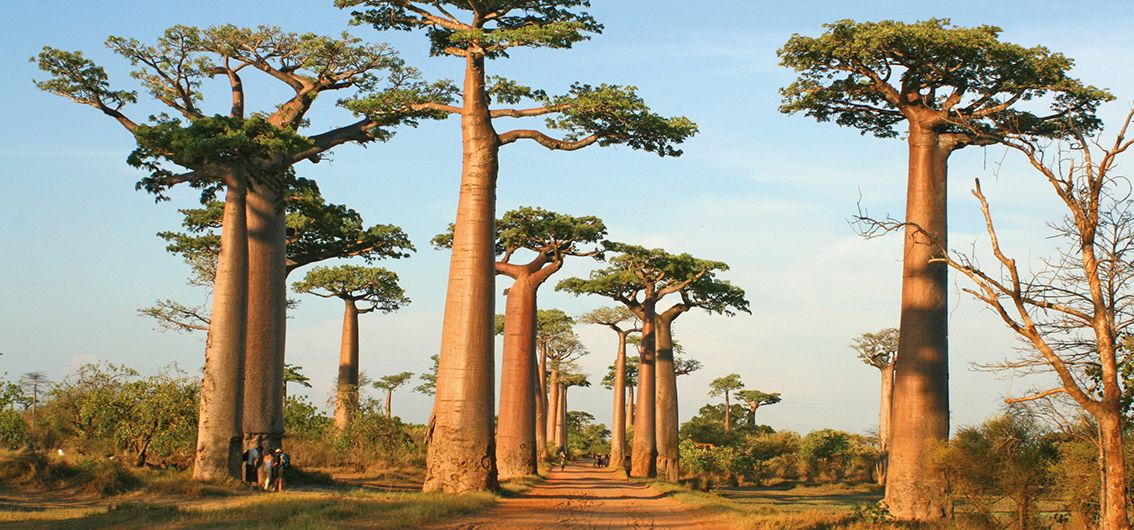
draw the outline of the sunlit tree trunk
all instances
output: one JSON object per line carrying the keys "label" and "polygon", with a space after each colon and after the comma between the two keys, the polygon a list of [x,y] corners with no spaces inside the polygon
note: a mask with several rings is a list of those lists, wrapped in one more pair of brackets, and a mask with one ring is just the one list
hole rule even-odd
{"label": "sunlit tree trunk", "polygon": [[463,93],[462,128],[463,155],[461,184],[452,245],[452,252],[443,325],[434,418],[426,461],[425,491],[467,492],[497,488],[494,430],[494,359],[495,194],[498,169],[498,138],[492,124],[485,89],[484,58],[471,53],[467,58]]}
{"label": "sunlit tree trunk", "polygon": [[549,406],[546,430],[546,438],[551,445],[555,444],[557,439],[558,418],[557,413],[557,409],[559,402],[559,395],[561,391],[561,386],[559,383],[559,370],[555,364],[551,368],[548,386],[549,392]]}
{"label": "sunlit tree trunk", "polygon": [[651,477],[655,475],[655,460],[657,455],[655,431],[655,332],[656,302],[653,297],[654,293],[650,288],[642,305],[642,319],[641,345],[639,350],[640,362],[638,380],[638,396],[635,421],[631,469],[631,476],[637,478]]}
{"label": "sunlit tree trunk", "polygon": [[535,373],[536,301],[537,287],[530,284],[528,274],[518,276],[508,291],[506,304],[502,366],[500,406],[496,439],[496,456],[499,476],[504,479],[536,474],[536,388]]}
{"label": "sunlit tree trunk", "polygon": [[558,396],[557,417],[555,444],[555,450],[557,454],[560,450],[567,451],[568,444],[567,419],[567,387],[561,385]]}
{"label": "sunlit tree trunk", "polygon": [[890,449],[890,427],[892,410],[893,392],[894,365],[890,364],[880,369],[881,379],[880,414],[879,432],[880,454],[877,480],[879,485],[885,485]]}
{"label": "sunlit tree trunk", "polygon": [[387,390],[385,401],[385,417],[388,419],[392,417],[392,397],[393,389],[391,388]]}
{"label": "sunlit tree trunk", "polygon": [[898,518],[926,521],[943,519],[951,516],[952,509],[945,477],[931,465],[934,451],[948,440],[949,429],[947,265],[941,262],[930,263],[931,259],[942,257],[947,244],[946,186],[947,162],[952,146],[944,144],[940,134],[914,120],[910,120],[909,145],[909,182],[908,186],[899,347],[896,361],[891,430],[891,447],[885,501],[891,512]]}
{"label": "sunlit tree trunk", "polygon": [[335,420],[336,429],[340,432],[344,431],[353,420],[359,403],[359,351],[358,310],[354,300],[346,299],[345,304],[345,311],[343,323],[336,397]]}
{"label": "sunlit tree trunk", "polygon": [[627,398],[626,424],[629,431],[633,431],[634,427],[636,411],[635,404],[635,386],[632,384],[627,384],[626,390]]}
{"label": "sunlit tree trunk", "polygon": [[678,422],[678,404],[671,329],[672,318],[659,314],[655,330],[656,336],[655,380],[656,422],[655,431],[657,456],[656,473],[659,478],[675,483],[679,481]]}
{"label": "sunlit tree trunk", "polygon": [[730,390],[725,390],[724,395],[725,403],[725,407],[724,430],[727,435],[730,431],[731,422],[730,403]]}
{"label": "sunlit tree trunk", "polygon": [[243,176],[229,175],[225,183],[227,187],[216,276],[214,280],[213,301],[205,354],[205,365],[200,404],[193,478],[199,480],[220,480],[228,477],[239,478],[241,474],[241,439],[247,303],[248,254],[246,214],[246,184]]}
{"label": "sunlit tree trunk", "polygon": [[625,373],[626,357],[625,353],[627,332],[618,331],[618,348],[616,354],[613,388],[613,409],[610,458],[608,464],[608,468],[615,469],[620,469],[624,466],[626,445],[626,380]]}
{"label": "sunlit tree trunk", "polygon": [[549,456],[548,450],[547,425],[548,400],[547,373],[546,367],[547,355],[546,349],[541,346],[538,366],[536,370],[536,378],[537,386],[535,400],[535,432],[537,457],[541,460],[547,460]]}
{"label": "sunlit tree trunk", "polygon": [[[1102,378],[1108,382],[1104,387],[1103,399],[1096,405],[1101,459],[1103,490],[1100,506],[1102,528],[1129,529],[1127,483],[1121,410],[1115,351],[1100,351]],[[1107,336],[1109,332],[1096,332],[1096,336]],[[1098,323],[1097,326],[1106,327],[1106,323]]]}
{"label": "sunlit tree trunk", "polygon": [[274,183],[260,183],[252,186],[247,201],[248,247],[248,305],[243,424],[245,448],[255,447],[260,440],[270,450],[280,446],[283,434],[283,394],[284,352],[286,321],[286,224],[282,201]]}

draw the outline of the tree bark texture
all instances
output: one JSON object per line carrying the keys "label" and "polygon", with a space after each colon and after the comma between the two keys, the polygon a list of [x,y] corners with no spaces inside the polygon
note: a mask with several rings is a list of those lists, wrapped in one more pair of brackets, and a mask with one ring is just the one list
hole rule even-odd
{"label": "tree bark texture", "polygon": [[245,448],[255,447],[262,440],[268,450],[280,447],[284,431],[283,414],[284,357],[287,295],[286,276],[286,221],[281,197],[272,184],[263,183],[252,186],[248,194],[247,207],[248,239],[248,302],[243,427]]}
{"label": "tree bark texture", "polygon": [[535,369],[537,286],[531,284],[529,275],[524,274],[517,277],[508,291],[506,303],[501,376],[500,405],[496,438],[496,457],[499,476],[504,479],[536,474],[536,395],[538,384],[534,379]]}
{"label": "tree bark texture", "polygon": [[653,477],[656,471],[655,462],[657,455],[655,432],[655,334],[656,302],[650,292],[642,305],[642,316],[641,345],[639,349],[640,360],[638,380],[638,392],[632,455],[631,477],[640,478]]}
{"label": "tree bark texture", "polygon": [[625,461],[626,441],[626,382],[625,373],[626,357],[625,353],[627,333],[617,329],[618,339],[618,348],[616,354],[613,388],[613,410],[611,434],[611,448],[608,469],[622,469]]}
{"label": "tree bark texture", "polygon": [[656,327],[655,390],[655,428],[657,459],[656,472],[658,477],[668,482],[677,483],[679,479],[678,424],[678,410],[676,378],[671,330],[672,318],[664,318],[659,314]]}
{"label": "tree bark texture", "polygon": [[627,406],[626,421],[627,429],[632,432],[634,427],[636,411],[635,402],[635,386],[632,384],[627,384],[626,390],[627,396]]}
{"label": "tree bark texture", "polygon": [[424,491],[462,492],[494,489],[498,486],[494,440],[494,354],[495,198],[499,142],[492,125],[485,88],[484,58],[471,54],[466,59],[462,116],[462,177],[455,224],[443,326],[433,424],[427,453]]}
{"label": "tree bark texture", "polygon": [[359,342],[358,319],[359,313],[355,300],[345,300],[345,312],[343,322],[336,396],[335,421],[336,428],[340,433],[344,431],[354,419],[359,403]]}
{"label": "tree bark texture", "polygon": [[730,390],[725,390],[724,395],[725,403],[725,407],[724,430],[727,435],[730,431],[731,418],[730,411]]}
{"label": "tree bark texture", "polygon": [[892,363],[880,369],[881,377],[880,416],[879,430],[880,452],[878,475],[878,485],[884,485],[886,481],[890,447],[890,427],[892,411],[893,392],[894,366]]}
{"label": "tree bark texture", "polygon": [[1103,475],[1103,500],[1101,508],[1102,528],[1126,530],[1130,528],[1127,510],[1127,489],[1125,459],[1123,447],[1121,418],[1117,411],[1118,407],[1110,407],[1114,410],[1108,410],[1098,416]]}
{"label": "tree bark texture", "polygon": [[393,389],[387,389],[387,392],[385,400],[385,417],[389,420],[392,416],[392,395]]}
{"label": "tree bark texture", "polygon": [[245,182],[242,176],[230,176],[226,182],[227,186],[217,270],[214,280],[214,293],[205,354],[205,366],[200,401],[198,431],[193,474],[193,479],[215,481],[228,477],[239,478],[242,452],[241,439],[246,332],[248,259]]}
{"label": "tree bark texture", "polygon": [[545,461],[549,458],[547,432],[546,426],[547,422],[548,401],[547,388],[547,373],[546,366],[547,356],[545,348],[540,348],[539,364],[536,368],[536,378],[537,386],[535,400],[535,434],[537,458]]}
{"label": "tree bark texture", "polygon": [[[553,364],[550,374],[548,386],[549,390],[549,396],[548,400],[549,406],[546,430],[546,438],[549,444],[554,447],[557,440],[558,418],[557,414],[561,389],[559,382],[559,369]],[[552,454],[556,453],[553,449]]]}
{"label": "tree bark texture", "polygon": [[568,447],[567,416],[567,386],[561,386],[559,393],[559,397],[557,411],[557,420],[555,444],[555,450],[557,454],[561,449],[566,452]]}
{"label": "tree bark texture", "polygon": [[932,470],[931,459],[935,450],[947,442],[949,430],[947,264],[940,262],[930,263],[931,259],[943,257],[943,248],[947,248],[946,182],[948,157],[953,147],[943,143],[940,134],[911,120],[909,138],[909,175],[904,252],[899,352],[896,360],[891,430],[891,447],[885,501],[892,514],[903,520],[934,521],[950,517],[952,510],[944,474]]}

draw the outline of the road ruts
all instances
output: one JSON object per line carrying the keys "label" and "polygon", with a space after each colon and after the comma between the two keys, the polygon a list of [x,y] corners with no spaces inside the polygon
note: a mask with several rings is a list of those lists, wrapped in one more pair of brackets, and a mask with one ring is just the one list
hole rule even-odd
{"label": "road ruts", "polygon": [[640,529],[715,530],[729,528],[725,524],[695,512],[675,501],[661,496],[647,486],[629,482],[604,469],[583,465],[570,465],[563,471],[552,471],[547,480],[519,496],[501,499],[493,508],[481,513],[427,527],[433,530],[523,530],[546,529]]}

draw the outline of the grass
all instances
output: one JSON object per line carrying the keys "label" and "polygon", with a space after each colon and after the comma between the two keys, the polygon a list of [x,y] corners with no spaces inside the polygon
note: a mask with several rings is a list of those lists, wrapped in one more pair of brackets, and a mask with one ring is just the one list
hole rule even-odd
{"label": "grass", "polygon": [[354,490],[330,492],[293,491],[276,494],[243,495],[233,498],[182,505],[164,503],[124,502],[93,512],[89,510],[50,510],[43,512],[0,512],[0,528],[25,528],[34,521],[34,527],[43,529],[86,528],[143,528],[198,529],[237,527],[256,529],[289,530],[333,528],[412,528],[431,522],[477,511],[495,503],[495,497],[488,493],[457,495],[414,493],[381,493]]}

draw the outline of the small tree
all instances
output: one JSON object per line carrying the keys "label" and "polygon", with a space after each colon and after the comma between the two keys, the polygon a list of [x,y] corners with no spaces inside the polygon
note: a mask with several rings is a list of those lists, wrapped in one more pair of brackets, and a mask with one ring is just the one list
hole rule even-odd
{"label": "small tree", "polygon": [[767,393],[757,390],[740,390],[734,394],[745,403],[749,410],[748,418],[750,427],[756,427],[755,416],[758,408],[762,406],[775,404],[781,402],[781,397],[779,393]]}
{"label": "small tree", "polygon": [[49,382],[45,373],[41,371],[32,371],[22,375],[20,379],[20,384],[23,389],[30,394],[31,402],[32,422],[34,426],[37,413],[37,408],[41,389],[45,387]]}
{"label": "small tree", "polygon": [[892,411],[894,371],[894,365],[897,357],[899,333],[898,328],[887,328],[874,333],[866,332],[852,340],[851,347],[863,362],[878,369],[881,374],[881,385],[879,439],[880,457],[877,478],[879,484],[885,483],[890,441],[890,423]]}
{"label": "small tree", "polygon": [[358,392],[359,382],[359,344],[358,315],[376,311],[387,313],[397,310],[409,302],[399,284],[397,274],[382,268],[346,265],[335,267],[317,267],[308,272],[303,281],[293,284],[296,291],[326,298],[340,298],[345,304],[336,399],[335,426],[341,432],[351,423],[359,402]]}
{"label": "small tree", "polygon": [[408,382],[413,377],[414,373],[406,371],[398,374],[383,376],[371,384],[377,389],[381,389],[386,391],[385,406],[384,410],[386,418],[391,418],[391,411],[392,395],[395,390]]}
{"label": "small tree", "polygon": [[730,432],[731,418],[730,394],[734,391],[742,389],[744,385],[740,378],[739,374],[733,373],[715,379],[710,382],[710,390],[708,394],[711,397],[724,397],[724,413],[723,424],[726,435]]}
{"label": "small tree", "polygon": [[431,396],[435,394],[436,388],[439,356],[436,354],[430,356],[432,364],[430,370],[419,375],[421,383],[413,389],[416,392]]}
{"label": "small tree", "polygon": [[557,368],[560,350],[579,343],[573,331],[575,320],[560,309],[537,310],[536,337],[536,346],[539,352],[539,359],[536,376],[539,385],[536,406],[536,435],[537,455],[539,459],[546,460],[550,455],[548,447],[555,437],[556,417],[554,409],[558,402]]}
{"label": "small tree", "polygon": [[296,383],[307,388],[312,388],[308,377],[302,373],[302,367],[288,363],[285,363],[284,377],[285,389],[284,395],[285,405],[286,406],[287,393],[286,391],[288,383]]}

